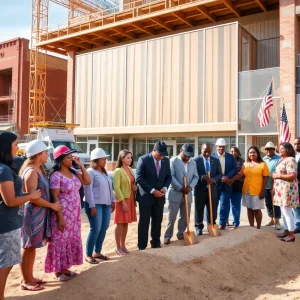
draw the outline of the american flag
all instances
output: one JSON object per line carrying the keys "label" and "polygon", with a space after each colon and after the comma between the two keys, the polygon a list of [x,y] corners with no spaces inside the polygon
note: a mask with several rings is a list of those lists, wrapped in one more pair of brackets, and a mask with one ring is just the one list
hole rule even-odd
{"label": "american flag", "polygon": [[281,117],[280,124],[280,143],[287,142],[291,141],[290,140],[291,134],[290,136],[288,121],[286,112],[284,103],[283,105],[282,113]]}
{"label": "american flag", "polygon": [[271,82],[267,88],[267,90],[262,102],[261,105],[260,109],[258,113],[258,122],[260,127],[263,127],[269,124],[270,118],[270,107],[274,106],[273,105],[272,96],[272,80]]}

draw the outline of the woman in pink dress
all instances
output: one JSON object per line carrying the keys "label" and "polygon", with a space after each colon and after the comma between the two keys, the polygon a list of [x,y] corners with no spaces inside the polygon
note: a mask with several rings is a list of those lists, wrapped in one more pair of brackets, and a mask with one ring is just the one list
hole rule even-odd
{"label": "woman in pink dress", "polygon": [[[81,237],[81,223],[80,214],[81,208],[79,190],[82,184],[90,184],[90,178],[83,165],[78,157],[71,157],[74,151],[65,146],[58,146],[53,153],[55,162],[50,177],[50,188],[52,197],[52,201],[61,203],[63,207],[62,211],[58,212],[52,214],[51,223],[51,240],[48,245],[48,249],[45,264],[45,272],[48,273],[54,272],[56,278],[60,281],[67,281],[69,277],[78,275],[68,269],[74,265],[79,265],[83,263],[83,257]],[[82,174],[71,168],[73,161],[80,167]]]}

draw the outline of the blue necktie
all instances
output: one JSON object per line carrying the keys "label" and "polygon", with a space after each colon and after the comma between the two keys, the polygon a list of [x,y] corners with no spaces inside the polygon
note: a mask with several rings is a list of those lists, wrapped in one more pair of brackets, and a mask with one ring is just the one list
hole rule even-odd
{"label": "blue necktie", "polygon": [[210,172],[210,166],[208,160],[209,159],[206,159],[205,164],[205,166],[206,172]]}

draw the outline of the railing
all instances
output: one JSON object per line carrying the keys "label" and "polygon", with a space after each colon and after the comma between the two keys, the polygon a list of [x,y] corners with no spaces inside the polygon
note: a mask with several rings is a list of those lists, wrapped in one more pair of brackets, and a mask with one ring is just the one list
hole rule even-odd
{"label": "railing", "polygon": [[[130,3],[125,4],[123,8],[115,7],[100,11],[96,13],[92,13],[84,16],[76,17],[66,22],[60,23],[56,25],[49,27],[45,27],[45,34],[42,35],[41,42],[54,38],[51,34],[55,33],[59,34],[55,37],[62,35],[62,36],[74,33],[74,28],[72,31],[72,27],[76,27],[76,32],[81,32],[79,31],[90,29],[96,27],[92,23],[96,21],[101,21],[97,26],[102,26],[115,23],[122,20],[117,17],[123,14],[130,14],[132,15],[125,19],[135,18],[139,16],[150,14],[157,10],[153,10],[153,6],[156,4],[160,4],[164,6],[161,10],[182,6],[186,4],[196,2],[200,3],[206,0],[158,0],[151,1],[143,0],[136,0]],[[109,17],[109,20],[106,19]],[[62,34],[62,30],[64,31]]]}
{"label": "railing", "polygon": [[13,116],[9,115],[4,115],[0,116],[0,124],[10,124],[14,123],[14,119]]}

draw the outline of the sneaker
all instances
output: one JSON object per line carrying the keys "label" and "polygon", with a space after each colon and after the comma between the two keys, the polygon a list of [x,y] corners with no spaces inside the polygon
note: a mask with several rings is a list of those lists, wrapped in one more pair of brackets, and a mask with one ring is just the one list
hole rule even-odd
{"label": "sneaker", "polygon": [[281,226],[279,222],[275,224],[275,229],[277,230],[281,230]]}
{"label": "sneaker", "polygon": [[274,220],[270,220],[265,226],[271,226],[275,225],[275,224]]}

